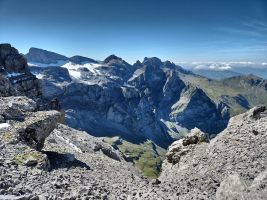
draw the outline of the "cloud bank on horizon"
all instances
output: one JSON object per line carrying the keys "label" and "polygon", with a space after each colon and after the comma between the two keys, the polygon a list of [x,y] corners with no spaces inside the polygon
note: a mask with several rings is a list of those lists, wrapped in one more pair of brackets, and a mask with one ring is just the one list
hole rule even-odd
{"label": "cloud bank on horizon", "polygon": [[249,62],[244,61],[240,62],[193,62],[185,63],[187,62],[176,63],[188,69],[195,70],[215,70],[221,71],[230,70],[238,68],[248,68],[263,69],[267,69],[267,63],[265,62]]}

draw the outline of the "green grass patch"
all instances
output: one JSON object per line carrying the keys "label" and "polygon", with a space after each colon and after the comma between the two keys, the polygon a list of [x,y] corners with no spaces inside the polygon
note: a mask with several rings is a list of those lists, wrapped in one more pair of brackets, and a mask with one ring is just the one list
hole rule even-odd
{"label": "green grass patch", "polygon": [[30,153],[25,153],[16,155],[14,158],[15,163],[18,165],[24,165],[26,160],[30,158],[34,158],[38,160],[41,160],[42,158],[42,154],[38,152],[28,152]]}
{"label": "green grass patch", "polygon": [[105,138],[105,142],[106,142],[118,149],[128,158],[128,160],[133,162],[135,166],[143,172],[143,174],[149,178],[157,178],[159,175],[161,171],[161,165],[164,158],[165,158],[166,150],[154,144],[153,142],[149,140],[141,144],[135,144],[122,140],[118,137],[115,137],[111,138]]}

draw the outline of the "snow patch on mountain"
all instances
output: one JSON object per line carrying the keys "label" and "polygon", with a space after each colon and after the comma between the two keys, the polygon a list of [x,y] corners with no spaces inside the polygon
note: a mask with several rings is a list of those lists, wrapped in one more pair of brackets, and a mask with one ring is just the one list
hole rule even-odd
{"label": "snow patch on mountain", "polygon": [[70,77],[71,76],[75,78],[78,79],[81,77],[81,72],[74,70],[69,70]]}
{"label": "snow patch on mountain", "polygon": [[43,79],[44,75],[42,74],[36,74],[36,78],[41,79]]}
{"label": "snow patch on mountain", "polygon": [[69,73],[73,78],[80,79],[85,76],[86,73],[81,72],[85,69],[89,71],[87,72],[90,73],[90,76],[97,76],[102,75],[101,71],[98,69],[97,68],[102,66],[101,64],[97,63],[84,62],[81,64],[77,64],[72,62],[68,62],[61,66],[62,67],[68,69]]}
{"label": "snow patch on mountain", "polygon": [[132,81],[133,80],[137,77],[141,75],[143,72],[144,74],[144,69],[138,69],[133,73],[132,77],[130,77],[128,81]]}
{"label": "snow patch on mountain", "polygon": [[0,123],[0,129],[8,128],[10,125],[11,124],[5,123]]}
{"label": "snow patch on mountain", "polygon": [[16,77],[22,75],[22,73],[18,73],[12,72],[13,73],[8,73],[7,76],[7,78]]}
{"label": "snow patch on mountain", "polygon": [[68,62],[61,66],[62,67],[66,68],[70,71],[76,71],[82,68],[86,68],[87,69],[92,73],[95,75],[100,75],[100,71],[96,69],[101,66],[102,66],[101,64],[97,63],[92,63],[84,62],[84,64],[76,64],[72,62]]}

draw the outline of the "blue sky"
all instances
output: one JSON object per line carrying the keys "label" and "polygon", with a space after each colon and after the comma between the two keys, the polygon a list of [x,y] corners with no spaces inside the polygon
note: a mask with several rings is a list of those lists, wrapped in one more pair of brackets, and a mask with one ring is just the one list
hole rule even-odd
{"label": "blue sky", "polygon": [[63,54],[67,56],[81,55],[98,59],[103,59],[111,54],[115,54],[132,63],[137,59],[141,60],[146,56],[156,56],[162,59],[177,62],[210,61],[218,62],[241,61],[267,62],[267,0],[164,0],[45,0],[0,0],[0,43],[10,43],[24,53],[31,47],[37,47]]}

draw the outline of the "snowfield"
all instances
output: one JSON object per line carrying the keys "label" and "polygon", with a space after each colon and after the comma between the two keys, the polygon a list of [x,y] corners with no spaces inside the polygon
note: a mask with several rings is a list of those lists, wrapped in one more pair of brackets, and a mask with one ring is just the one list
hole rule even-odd
{"label": "snowfield", "polygon": [[81,64],[77,64],[70,62],[69,62],[65,64],[60,67],[63,67],[68,69],[70,74],[74,72],[70,72],[72,71],[76,71],[80,68],[85,68],[89,70],[89,71],[95,75],[101,75],[100,71],[96,69],[99,67],[104,65],[96,63],[92,63],[84,62],[84,63],[80,65]]}
{"label": "snowfield", "polygon": [[[56,67],[62,67],[68,69],[70,76],[76,79],[80,79],[81,77],[81,71],[80,73],[79,69],[85,68],[89,70],[92,74],[93,75],[103,75],[100,70],[96,69],[99,67],[103,66],[103,64],[96,63],[84,62],[81,64],[77,64],[69,61],[65,61],[62,60],[58,61],[56,62],[58,63],[49,63],[49,64],[30,62],[29,61],[28,66],[33,67],[42,67],[42,68],[55,66]],[[37,78],[42,79],[43,77],[42,75],[36,74]]]}

